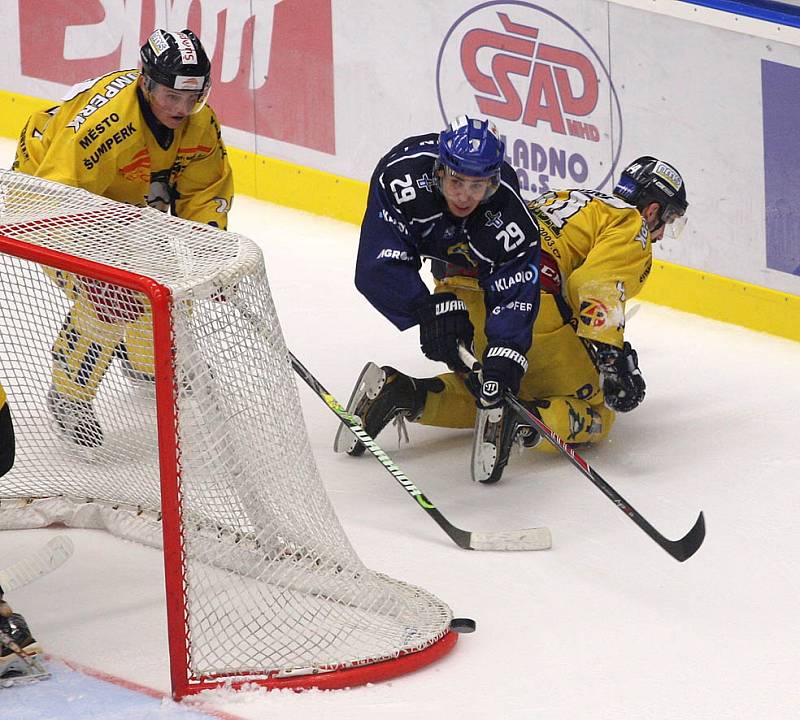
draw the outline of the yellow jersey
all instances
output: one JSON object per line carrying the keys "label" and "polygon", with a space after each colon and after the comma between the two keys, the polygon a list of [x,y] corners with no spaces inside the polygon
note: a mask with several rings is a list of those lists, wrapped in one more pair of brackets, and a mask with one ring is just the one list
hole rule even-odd
{"label": "yellow jersey", "polygon": [[622,347],[624,340],[625,302],[639,292],[651,269],[652,253],[650,234],[639,211],[619,198],[588,190],[565,190],[545,193],[528,204],[539,225],[543,252],[549,253],[556,261],[561,277],[561,292],[577,321],[576,333],[585,339]]}
{"label": "yellow jersey", "polygon": [[149,205],[165,211],[172,210],[178,217],[226,229],[233,192],[232,174],[216,116],[208,105],[189,117],[174,131],[155,125],[161,131],[158,139],[151,128],[155,120],[147,104],[137,91],[140,74],[139,70],[122,70],[75,85],[60,105],[33,114],[26,123],[19,138],[13,169],[28,174],[82,188],[107,198],[139,206]]}

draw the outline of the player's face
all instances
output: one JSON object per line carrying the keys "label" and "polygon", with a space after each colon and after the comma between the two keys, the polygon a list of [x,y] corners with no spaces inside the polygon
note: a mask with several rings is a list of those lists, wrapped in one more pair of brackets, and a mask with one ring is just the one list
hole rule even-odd
{"label": "player's face", "polygon": [[684,214],[680,214],[676,211],[663,212],[659,203],[653,203],[644,209],[643,216],[647,224],[650,234],[651,243],[654,244],[661,240],[666,234],[670,239],[677,239],[685,226],[686,218]]}
{"label": "player's face", "polygon": [[490,189],[491,180],[487,178],[472,177],[459,174],[444,167],[442,182],[442,192],[448,206],[449,211],[456,217],[465,217],[471,214],[485,197]]}
{"label": "player's face", "polygon": [[157,120],[168,128],[175,129],[180,126],[189,115],[195,112],[198,105],[203,99],[203,93],[198,91],[176,90],[152,81],[149,85],[147,96],[151,109]]}
{"label": "player's face", "polygon": [[652,203],[643,209],[642,214],[650,234],[650,240],[653,245],[662,239],[666,226],[661,220],[661,206],[657,203]]}

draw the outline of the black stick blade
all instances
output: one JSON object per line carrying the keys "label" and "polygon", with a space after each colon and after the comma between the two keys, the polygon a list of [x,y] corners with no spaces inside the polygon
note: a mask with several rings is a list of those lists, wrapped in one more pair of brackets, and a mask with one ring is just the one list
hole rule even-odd
{"label": "black stick blade", "polygon": [[660,545],[671,555],[680,562],[683,562],[692,556],[701,546],[705,538],[706,531],[704,515],[701,511],[696,522],[689,532],[685,536],[679,540],[673,541],[668,540]]}

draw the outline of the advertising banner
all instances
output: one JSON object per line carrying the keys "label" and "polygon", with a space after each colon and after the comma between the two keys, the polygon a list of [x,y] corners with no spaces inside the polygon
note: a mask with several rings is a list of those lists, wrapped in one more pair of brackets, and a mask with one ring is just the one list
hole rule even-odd
{"label": "advertising banner", "polygon": [[744,33],[722,11],[693,20],[692,5],[661,0],[445,0],[436,3],[344,0],[49,0],[45,13],[40,0],[12,0],[0,4],[0,36],[6,56],[0,70],[0,91],[57,100],[76,82],[121,68],[137,67],[139,47],[154,27],[196,30],[212,59],[213,84],[209,101],[220,117],[226,143],[241,150],[318,171],[332,180],[324,187],[281,180],[288,194],[326,195],[334,205],[337,178],[366,183],[378,159],[404,137],[440,130],[454,116],[469,113],[494,119],[506,143],[507,160],[516,168],[524,196],[531,197],[552,188],[578,187],[610,192],[623,166],[640,155],[653,154],[677,166],[686,181],[690,206],[688,227],[681,241],[657,246],[658,259],[800,296],[800,253],[796,237],[799,146],[800,31],[783,27],[779,39],[751,24]]}
{"label": "advertising banner", "polygon": [[455,18],[443,36],[436,64],[436,89],[442,124],[463,112],[493,119],[504,132],[508,159],[517,170],[522,189],[533,195],[564,186],[600,189],[607,187],[619,161],[622,136],[621,106],[608,69],[609,60],[607,10],[600,2],[588,7],[580,19],[589,31],[582,32],[564,15],[531,3],[502,1],[478,4]]}
{"label": "advertising banner", "polygon": [[764,166],[766,209],[766,261],[769,268],[792,274],[800,277],[800,206],[797,201],[800,196],[800,112],[798,108],[800,97],[800,68],[762,60],[762,80],[764,127]]}
{"label": "advertising banner", "polygon": [[[18,40],[11,46],[19,48],[19,78],[11,78],[10,89],[36,87],[38,81],[66,86],[122,68],[135,68],[139,60],[139,48],[154,28],[191,29],[200,37],[212,62],[212,103],[223,125],[239,132],[237,138],[256,135],[331,154],[335,153],[331,0],[173,0],[49,0],[44,13],[40,0],[16,0],[18,12]],[[47,91],[50,86],[39,82],[39,87]]]}

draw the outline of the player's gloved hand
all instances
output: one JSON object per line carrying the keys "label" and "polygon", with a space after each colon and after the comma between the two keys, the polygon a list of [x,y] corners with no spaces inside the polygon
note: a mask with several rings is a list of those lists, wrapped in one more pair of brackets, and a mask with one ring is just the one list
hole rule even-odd
{"label": "player's gloved hand", "polygon": [[415,311],[420,327],[420,343],[422,351],[430,360],[445,362],[452,370],[466,371],[468,370],[459,357],[458,348],[459,342],[467,348],[472,348],[474,332],[465,303],[452,293],[434,293],[416,306]]}
{"label": "player's gloved hand", "polygon": [[482,382],[476,394],[478,408],[485,409],[501,406],[506,390],[517,395],[522,378],[527,370],[528,364],[525,355],[512,348],[499,346],[490,346],[485,350],[482,366]]}
{"label": "player's gloved hand", "polygon": [[95,279],[82,276],[77,276],[78,281],[84,286],[86,296],[91,303],[98,318],[103,322],[114,324],[115,323],[133,322],[145,312],[145,306],[139,298],[140,294],[127,288]]}
{"label": "player's gloved hand", "polygon": [[646,385],[638,366],[638,357],[636,351],[626,341],[622,349],[610,345],[596,343],[596,355],[600,377],[601,388],[604,394],[604,405],[615,412],[629,412],[638,406],[644,399]]}

